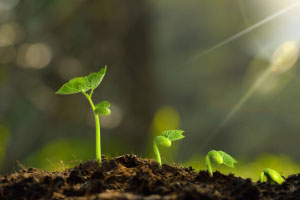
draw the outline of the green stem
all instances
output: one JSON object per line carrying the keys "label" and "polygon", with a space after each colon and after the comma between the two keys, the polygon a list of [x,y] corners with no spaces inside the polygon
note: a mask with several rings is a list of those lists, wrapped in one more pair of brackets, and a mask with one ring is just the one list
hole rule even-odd
{"label": "green stem", "polygon": [[206,161],[207,168],[210,176],[211,178],[213,176],[212,167],[211,168],[210,156],[211,155],[207,154],[205,159]]}
{"label": "green stem", "polygon": [[260,182],[263,183],[264,181],[264,172],[261,172],[260,178]]}
{"label": "green stem", "polygon": [[[94,113],[95,122],[96,134],[96,158],[99,163],[101,163],[101,148],[100,131],[100,123],[98,114],[96,114]],[[88,100],[91,106],[93,111],[95,110],[95,106],[91,98],[92,94],[92,91],[89,96],[87,93],[83,92],[82,92]]]}
{"label": "green stem", "polygon": [[160,166],[162,166],[161,158],[160,155],[159,150],[157,144],[157,143],[154,139],[153,143],[153,147],[156,159]]}
{"label": "green stem", "polygon": [[94,115],[95,119],[96,135],[96,158],[100,164],[102,162],[101,159],[101,147],[100,132],[100,125],[99,116],[95,114]]}
{"label": "green stem", "polygon": [[89,93],[90,98],[92,98],[92,95],[94,91],[94,89],[91,89],[90,95]]}

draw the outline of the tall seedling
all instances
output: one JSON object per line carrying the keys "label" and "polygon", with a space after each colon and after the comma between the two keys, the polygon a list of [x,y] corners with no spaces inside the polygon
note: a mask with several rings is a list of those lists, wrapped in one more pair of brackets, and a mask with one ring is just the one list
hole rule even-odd
{"label": "tall seedling", "polygon": [[57,94],[67,95],[71,94],[82,93],[86,98],[89,102],[93,111],[95,120],[96,134],[96,158],[99,163],[101,163],[101,148],[100,131],[100,127],[99,114],[102,115],[106,115],[104,116],[110,115],[111,112],[109,108],[110,108],[110,103],[107,101],[103,101],[95,105],[92,100],[92,96],[94,91],[100,84],[105,75],[107,69],[106,65],[104,68],[100,69],[100,71],[91,73],[87,76],[73,78],[63,85],[56,93]]}

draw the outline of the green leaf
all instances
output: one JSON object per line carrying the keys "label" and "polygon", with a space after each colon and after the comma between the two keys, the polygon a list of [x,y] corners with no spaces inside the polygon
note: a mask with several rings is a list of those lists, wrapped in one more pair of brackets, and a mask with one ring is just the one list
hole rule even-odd
{"label": "green leaf", "polygon": [[86,81],[85,77],[77,77],[72,79],[63,85],[56,93],[57,94],[73,94],[78,93],[83,91],[85,92],[89,90],[90,88],[86,85]]}
{"label": "green leaf", "polygon": [[106,65],[104,68],[100,69],[100,71],[96,73],[96,72],[90,74],[86,77],[88,86],[92,89],[93,89],[97,88],[102,81],[105,75],[107,69]]}
{"label": "green leaf", "polygon": [[177,140],[184,138],[184,136],[182,135],[184,131],[182,130],[169,130],[165,131],[160,135],[163,136],[167,138],[172,141]]}
{"label": "green leaf", "polygon": [[229,167],[230,167],[234,168],[234,164],[238,162],[233,158],[233,157],[226,153],[222,151],[218,151],[218,152],[223,158],[223,164]]}
{"label": "green leaf", "polygon": [[111,110],[109,109],[110,107],[110,103],[107,101],[103,101],[95,105],[94,113],[96,114],[100,114],[106,116],[110,115],[111,114]]}
{"label": "green leaf", "polygon": [[89,74],[88,76],[78,77],[72,79],[63,85],[56,93],[57,94],[73,94],[81,92],[85,92],[91,89],[94,89],[98,87],[102,80],[106,72],[107,68],[106,66],[103,68],[99,70],[101,71],[97,72],[94,72]]}

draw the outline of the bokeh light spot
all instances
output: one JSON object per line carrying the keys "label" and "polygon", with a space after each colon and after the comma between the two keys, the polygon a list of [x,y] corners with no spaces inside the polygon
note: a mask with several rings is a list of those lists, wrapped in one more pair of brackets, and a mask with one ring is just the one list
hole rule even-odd
{"label": "bokeh light spot", "polygon": [[172,107],[170,106],[166,106],[159,108],[155,114],[154,119],[154,124],[155,132],[157,132],[160,134],[162,131],[170,129],[176,129],[179,127],[180,121],[179,113]]}
{"label": "bokeh light spot", "polygon": [[115,104],[112,104],[112,102],[110,107],[111,113],[111,115],[107,116],[100,116],[101,126],[104,128],[111,129],[117,127],[121,122],[123,118],[123,114],[121,108]]}
{"label": "bokeh light spot", "polygon": [[43,43],[36,43],[34,44],[24,44],[19,48],[17,60],[18,65],[25,68],[31,68],[40,69],[46,67],[50,62],[52,58],[52,52],[48,45],[47,45]]}
{"label": "bokeh light spot", "polygon": [[0,46],[3,47],[12,45],[15,42],[17,35],[16,31],[13,25],[11,24],[5,24],[0,27]]}
{"label": "bokeh light spot", "polygon": [[115,104],[112,104],[111,102],[110,106],[111,114],[108,116],[100,116],[100,118],[101,124],[103,128],[111,129],[117,127],[121,122],[123,118],[123,114],[121,108]]}
{"label": "bokeh light spot", "polygon": [[[105,116],[99,115],[100,120],[101,128],[108,129],[112,129],[118,127],[121,123],[123,119],[123,112],[121,108],[117,105],[113,103],[110,103],[110,107],[111,113],[109,116]],[[90,113],[89,111],[87,119],[87,122],[91,127],[95,127],[95,122],[94,115],[91,111]]]}

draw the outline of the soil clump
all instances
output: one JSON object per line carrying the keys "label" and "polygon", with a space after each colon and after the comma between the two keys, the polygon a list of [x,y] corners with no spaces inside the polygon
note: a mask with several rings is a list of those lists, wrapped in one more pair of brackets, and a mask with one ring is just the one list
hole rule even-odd
{"label": "soil clump", "polygon": [[202,171],[198,172],[191,168],[185,168],[176,166],[164,165],[160,168],[157,162],[147,159],[139,158],[134,155],[124,155],[107,160],[104,156],[102,166],[99,166],[96,161],[89,161],[82,163],[75,167],[61,172],[48,172],[38,169],[30,168],[8,175],[0,175],[0,199],[6,200],[33,199],[51,199],[56,200],[61,199],[76,200],[93,199],[146,200],[173,200],[177,199],[200,200],[218,200],[233,199],[240,200],[247,199],[251,200],[256,199],[300,199],[300,174],[289,176],[282,185],[273,185],[266,183],[261,183],[253,182],[249,179],[244,179],[239,177],[235,177],[233,174],[225,175],[219,172],[215,172],[213,177],[209,177],[207,171]]}

